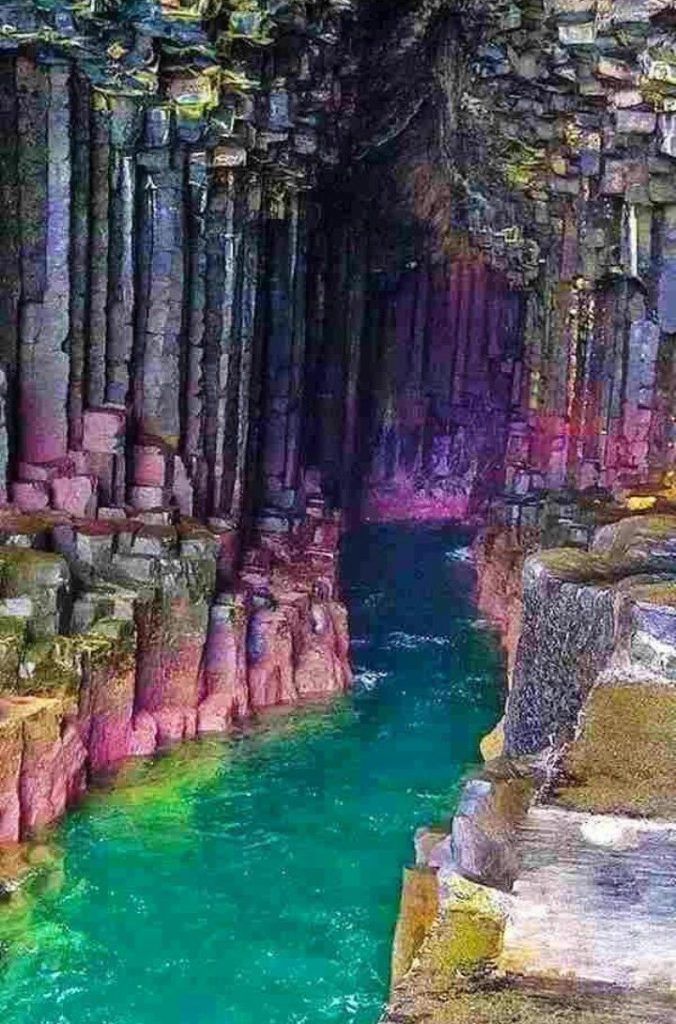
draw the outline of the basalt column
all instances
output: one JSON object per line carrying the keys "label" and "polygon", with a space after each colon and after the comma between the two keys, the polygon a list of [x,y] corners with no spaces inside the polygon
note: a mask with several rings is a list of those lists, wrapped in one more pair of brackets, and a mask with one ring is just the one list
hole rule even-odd
{"label": "basalt column", "polygon": [[304,218],[304,203],[297,194],[291,193],[285,196],[265,195],[267,244],[266,283],[267,325],[262,384],[261,427],[260,433],[263,504],[272,510],[291,512],[297,508],[299,483],[301,411],[305,349],[306,228]]}
{"label": "basalt column", "polygon": [[68,444],[67,411],[70,270],[69,257],[70,222],[71,148],[70,138],[71,108],[68,64],[56,64],[39,67],[20,57],[16,64],[19,158],[19,215],[21,235],[21,284],[19,372],[19,413],[23,427],[20,439],[20,458],[26,463],[40,465],[57,461],[66,455]]}
{"label": "basalt column", "polygon": [[461,258],[450,263],[421,268],[391,277],[375,277],[369,297],[374,346],[365,356],[365,377],[369,384],[368,432],[362,439],[362,462],[365,466],[364,515],[374,518],[465,518],[502,485],[504,457],[515,383],[520,365],[521,297],[509,287],[504,277],[479,260]]}

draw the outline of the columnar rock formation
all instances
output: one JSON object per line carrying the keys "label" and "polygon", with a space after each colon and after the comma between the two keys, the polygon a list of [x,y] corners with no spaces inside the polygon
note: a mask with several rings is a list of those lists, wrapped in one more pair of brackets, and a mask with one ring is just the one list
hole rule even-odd
{"label": "columnar rock formation", "polygon": [[[627,825],[628,815],[673,813],[664,773],[654,764],[631,764],[641,777],[640,799],[628,793],[622,748],[645,734],[655,758],[672,764],[654,723],[673,714],[673,519],[617,527],[618,499],[636,510],[673,499],[676,302],[676,51],[672,0],[344,0],[93,0],[88,4],[11,0],[0,21],[0,839],[17,839],[57,816],[94,773],[131,754],[148,754],[164,743],[227,727],[251,710],[345,688],[349,678],[344,613],[335,593],[335,555],[343,510],[374,518],[492,517],[493,529],[482,551],[482,605],[505,627],[512,679],[504,730],[486,748],[504,754],[466,792],[451,836],[420,838],[424,883],[408,902],[441,929],[425,946],[435,970],[500,964],[508,973],[549,976],[557,962],[592,984],[619,980],[625,961],[604,973],[592,937],[607,904],[595,889],[604,841],[628,872],[627,847],[639,849],[636,892],[647,892],[641,928],[665,895],[654,858],[671,864],[672,827]],[[590,940],[578,959],[544,901],[556,938],[550,960],[527,953],[544,931],[529,909],[560,849],[577,851],[586,866],[580,884],[594,906],[580,926]],[[495,1019],[492,993],[461,990],[457,1020]],[[574,903],[576,879],[564,857],[555,898]],[[532,549],[566,542],[579,550],[547,552],[521,564]],[[510,992],[507,1006],[528,1020],[524,992]],[[635,971],[637,985],[657,983],[648,962]],[[662,1018],[638,999],[635,1020]],[[614,738],[607,758],[598,755],[603,730]],[[615,903],[611,916],[618,935],[627,919]],[[642,713],[627,731],[620,719],[636,706]],[[602,842],[584,817],[602,815]],[[658,934],[672,941],[671,926],[660,920]]]}
{"label": "columnar rock formation", "polygon": [[173,508],[185,515],[239,519],[245,506],[303,515],[306,492],[301,454],[305,373],[308,194],[320,166],[335,161],[339,115],[349,96],[350,61],[338,62],[337,40],[349,3],[322,3],[306,17],[292,5],[278,4],[276,16],[255,4],[237,4],[204,18],[199,4],[94,5],[89,9],[16,3],[3,10],[1,92],[3,238],[0,354],[6,376],[1,450],[3,495],[23,512],[52,508],[79,516],[106,517],[131,509]]}
{"label": "columnar rock formation", "polygon": [[0,257],[0,359],[2,366],[0,445],[0,840],[15,840],[56,818],[96,774],[129,755],[147,755],[169,742],[225,729],[258,709],[344,690],[349,682],[345,613],[336,596],[335,561],[341,518],[326,505],[319,472],[308,465],[304,440],[308,338],[307,267],[316,200],[310,194],[320,167],[336,163],[340,113],[349,107],[351,62],[338,46],[351,4],[330,0],[304,12],[299,4],[5,4],[0,31],[0,189],[3,223]]}
{"label": "columnar rock formation", "polygon": [[253,711],[343,691],[350,679],[345,611],[335,596],[335,555],[340,523],[311,516],[289,541],[265,537],[246,550],[240,570],[234,572],[233,531],[210,530],[184,519],[177,527],[147,514],[105,523],[74,520],[55,513],[29,517],[7,513],[1,520],[0,581],[0,841],[16,840],[52,820],[85,788],[89,777],[132,755],[148,755],[169,742],[226,730]]}
{"label": "columnar rock formation", "polygon": [[[378,331],[382,355],[371,376],[377,400],[371,419],[375,456],[367,476],[372,512],[409,503],[431,510],[481,508],[487,492],[498,486],[517,496],[565,486],[619,490],[655,483],[673,468],[673,228],[676,205],[672,111],[676,98],[676,62],[670,0],[648,3],[547,0],[543,3],[469,3],[417,6],[386,32],[364,71],[368,108],[357,123],[364,187],[379,216],[377,231],[388,243],[371,242],[380,262]],[[392,227],[392,202],[397,202],[401,220]]]}
{"label": "columnar rock formation", "polygon": [[673,467],[672,253],[675,191],[671,107],[676,101],[667,0],[650,4],[468,2],[375,5],[334,0],[273,3],[39,5],[23,0],[3,13],[0,95],[4,229],[0,353],[5,374],[0,432],[0,480],[6,500],[24,510],[57,509],[80,515],[169,507],[201,517],[271,516],[280,530],[304,510],[308,466],[332,503],[344,507],[359,501],[368,517],[469,515],[481,510],[498,489],[517,495],[558,487],[622,489],[655,482]]}

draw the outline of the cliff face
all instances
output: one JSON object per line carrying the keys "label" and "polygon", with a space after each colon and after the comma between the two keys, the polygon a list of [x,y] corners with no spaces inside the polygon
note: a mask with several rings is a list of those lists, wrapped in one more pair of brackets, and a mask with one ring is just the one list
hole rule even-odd
{"label": "cliff face", "polygon": [[[503,726],[484,745],[485,766],[464,788],[455,816],[445,833],[437,826],[416,835],[416,866],[406,873],[393,962],[394,986],[388,1020],[414,1023],[431,1018],[441,1024],[500,1023],[507,1019],[547,1022],[567,1017],[596,1024],[636,1020],[665,1024],[674,1017],[673,952],[676,942],[672,910],[674,811],[673,773],[676,633],[673,602],[676,517],[648,515],[617,519],[597,528],[586,546],[552,547],[561,538],[548,533],[548,509],[541,506],[538,528],[491,530],[479,545],[483,606],[511,637],[513,670]],[[599,513],[579,505],[568,539],[587,529]],[[520,577],[521,615],[515,602]]]}
{"label": "cliff face", "polygon": [[2,454],[3,496],[24,512],[52,508],[76,515],[102,518],[132,509],[174,508],[183,514],[240,520],[243,508],[303,515],[306,495],[301,448],[307,339],[306,283],[310,228],[308,195],[320,167],[336,160],[341,104],[349,106],[350,59],[336,46],[348,3],[320,4],[305,16],[302,4],[276,4],[274,14],[255,4],[215,5],[146,4],[92,5],[92,9],[18,3],[3,12],[1,90],[3,241],[0,351],[5,373]]}
{"label": "cliff face", "polygon": [[169,507],[200,518],[257,515],[282,533],[317,486],[335,506],[358,507],[369,518],[460,516],[482,512],[497,491],[520,497],[550,488],[626,490],[659,485],[673,466],[672,241],[674,208],[671,107],[676,100],[667,4],[646,5],[449,3],[247,3],[10,4],[0,36],[0,115],[3,228],[0,352],[5,377],[0,425],[0,496],[25,512],[52,508],[80,516]]}
{"label": "cliff face", "polygon": [[[368,379],[376,400],[372,408],[366,478],[367,508],[373,516],[410,507],[424,515],[481,510],[497,487],[518,498],[552,488],[627,490],[658,485],[673,466],[673,223],[675,205],[673,149],[674,43],[670,3],[631,4],[548,2],[420,5],[389,30],[367,65],[362,92],[370,106],[357,121],[362,186],[380,217],[371,247],[376,293],[369,300],[381,342]],[[408,269],[396,265],[396,252],[405,253]]]}
{"label": "cliff face", "polygon": [[[304,398],[325,335],[324,314],[308,307],[308,263],[316,242],[318,176],[338,160],[339,133],[349,119],[354,64],[343,34],[351,4],[331,1],[319,4],[17,3],[4,4],[0,37],[0,204],[3,210],[0,255],[0,633],[0,840],[17,840],[58,816],[96,774],[129,755],[147,755],[168,742],[227,729],[256,709],[342,691],[350,681],[345,613],[336,596],[335,563],[341,516],[329,508],[306,439],[310,409]],[[347,404],[341,381],[332,413],[337,428]],[[338,259],[349,243],[346,232],[334,252]]]}
{"label": "cliff face", "polygon": [[141,517],[106,523],[67,520],[56,514],[29,517],[6,514],[2,520],[0,624],[0,841],[15,841],[54,819],[85,789],[89,778],[131,755],[147,756],[168,743],[226,730],[254,711],[343,691],[350,682],[346,614],[335,593],[335,554],[340,524],[312,517],[287,541],[262,538],[257,546],[248,546],[240,570],[233,572],[232,533],[212,531],[185,519],[178,527]]}

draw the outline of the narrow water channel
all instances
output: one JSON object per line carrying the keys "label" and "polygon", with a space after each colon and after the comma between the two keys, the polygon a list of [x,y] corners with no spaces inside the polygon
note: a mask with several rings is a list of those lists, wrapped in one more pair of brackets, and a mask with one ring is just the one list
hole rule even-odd
{"label": "narrow water channel", "polygon": [[499,715],[501,663],[493,635],[480,627],[471,603],[472,569],[466,558],[468,536],[448,528],[387,527],[366,527],[345,539],[342,576],[351,617],[356,684],[353,694],[329,706],[273,717],[244,737],[185,746],[149,765],[131,765],[111,792],[94,794],[60,826],[45,853],[45,871],[0,916],[0,1021],[9,1024],[376,1024],[387,991],[389,954],[402,866],[410,859],[412,832],[417,825],[447,818],[453,808],[460,779],[477,758],[477,742]]}

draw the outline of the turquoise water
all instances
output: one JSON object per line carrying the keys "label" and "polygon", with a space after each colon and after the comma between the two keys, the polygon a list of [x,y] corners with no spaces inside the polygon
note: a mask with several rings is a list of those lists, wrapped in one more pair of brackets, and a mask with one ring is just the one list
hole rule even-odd
{"label": "turquoise water", "polygon": [[467,561],[467,536],[447,528],[364,527],[346,539],[343,552],[344,589],[351,613],[356,686],[353,694],[328,706],[275,716],[249,734],[229,740],[187,745],[148,765],[132,765],[110,792],[95,794],[56,831],[44,873],[0,917],[0,1021],[11,1024],[376,1024],[387,989],[391,936],[397,910],[402,865],[410,860],[414,827],[449,817],[461,777],[477,758],[477,741],[499,715],[501,663],[494,638],[477,623],[470,601],[472,570]]}

